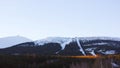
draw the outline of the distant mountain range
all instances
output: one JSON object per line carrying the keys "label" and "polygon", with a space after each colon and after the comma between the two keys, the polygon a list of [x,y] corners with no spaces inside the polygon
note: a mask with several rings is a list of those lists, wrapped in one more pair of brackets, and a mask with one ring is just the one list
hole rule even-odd
{"label": "distant mountain range", "polygon": [[7,46],[9,45],[10,47],[0,49],[0,54],[9,54],[13,55],[30,54],[47,55],[70,55],[68,56],[73,55],[95,55],[93,56],[100,55],[116,54],[120,54],[120,38],[104,37],[80,37],[72,38],[56,37],[50,37],[48,38],[35,41],[32,41],[26,38],[22,37],[10,37],[8,38],[2,38],[5,40],[0,39],[0,46]]}

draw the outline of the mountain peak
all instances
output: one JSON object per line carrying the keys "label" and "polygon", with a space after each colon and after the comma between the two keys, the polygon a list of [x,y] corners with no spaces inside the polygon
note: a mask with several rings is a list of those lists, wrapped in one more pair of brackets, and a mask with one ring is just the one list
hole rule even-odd
{"label": "mountain peak", "polygon": [[26,42],[28,42],[33,41],[29,39],[21,36],[10,36],[8,37],[0,38],[0,47],[3,48],[12,46],[18,44]]}

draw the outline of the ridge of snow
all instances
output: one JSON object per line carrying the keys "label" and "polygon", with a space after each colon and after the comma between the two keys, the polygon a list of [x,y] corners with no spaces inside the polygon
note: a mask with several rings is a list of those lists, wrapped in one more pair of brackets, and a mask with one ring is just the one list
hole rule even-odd
{"label": "ridge of snow", "polygon": [[38,45],[43,45],[47,43],[59,43],[61,45],[62,49],[62,51],[65,47],[67,43],[68,45],[71,41],[72,43],[72,38],[68,38],[60,37],[48,37],[48,38],[40,40],[35,41],[35,44]]}
{"label": "ridge of snow", "polygon": [[9,47],[15,45],[26,42],[28,42],[33,41],[29,39],[21,36],[12,36],[10,37],[0,38],[0,47],[3,48]]}
{"label": "ridge of snow", "polygon": [[77,43],[80,48],[80,50],[83,54],[85,57],[86,55],[80,43],[78,38],[76,38]]}
{"label": "ridge of snow", "polygon": [[69,39],[71,38],[69,38],[57,37],[49,37],[47,38],[35,41],[35,44],[42,45],[46,44],[47,43],[63,43],[67,41]]}

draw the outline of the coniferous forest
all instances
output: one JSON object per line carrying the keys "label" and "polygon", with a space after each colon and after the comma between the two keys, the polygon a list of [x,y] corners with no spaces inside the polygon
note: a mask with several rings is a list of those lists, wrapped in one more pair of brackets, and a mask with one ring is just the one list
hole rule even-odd
{"label": "coniferous forest", "polygon": [[116,55],[114,56],[110,55],[110,56],[95,57],[87,56],[89,57],[73,56],[47,56],[31,55],[0,55],[0,68],[120,68],[120,67],[117,66],[120,64],[120,55]]}

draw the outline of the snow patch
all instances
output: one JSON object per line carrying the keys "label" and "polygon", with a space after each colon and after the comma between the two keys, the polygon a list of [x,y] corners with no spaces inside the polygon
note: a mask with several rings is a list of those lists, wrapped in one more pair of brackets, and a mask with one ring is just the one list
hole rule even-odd
{"label": "snow patch", "polygon": [[109,51],[101,52],[104,54],[115,54],[115,50],[107,50]]}
{"label": "snow patch", "polygon": [[85,57],[86,55],[80,43],[78,38],[76,38],[77,43],[80,48],[80,50],[83,54]]}
{"label": "snow patch", "polygon": [[61,44],[62,50],[64,50],[65,46],[71,42],[72,42],[72,39],[68,39],[67,41]]}
{"label": "snow patch", "polygon": [[109,43],[100,42],[102,43],[95,43],[84,45],[86,46],[97,45],[105,45]]}
{"label": "snow patch", "polygon": [[111,51],[106,51],[105,54],[115,54],[115,51],[113,50],[109,50]]}
{"label": "snow patch", "polygon": [[84,50],[89,51],[89,53],[93,55],[94,56],[96,56],[95,52],[93,51],[97,48],[88,48]]}
{"label": "snow patch", "polygon": [[84,49],[87,51],[91,51],[96,49],[96,47],[92,47],[94,48],[90,48]]}
{"label": "snow patch", "polygon": [[65,47],[65,46],[71,42],[72,42],[72,38],[68,38],[60,37],[48,37],[48,38],[40,40],[35,41],[35,44],[38,45],[43,45],[49,43],[59,43],[61,46],[63,51]]}
{"label": "snow patch", "polygon": [[91,45],[105,45],[109,43],[105,43],[101,42],[103,43],[94,43]]}

